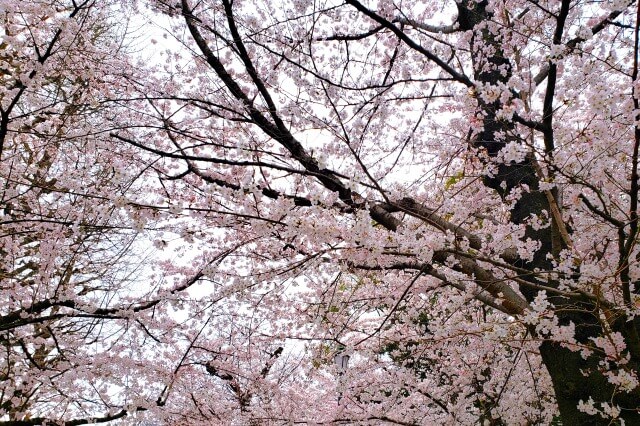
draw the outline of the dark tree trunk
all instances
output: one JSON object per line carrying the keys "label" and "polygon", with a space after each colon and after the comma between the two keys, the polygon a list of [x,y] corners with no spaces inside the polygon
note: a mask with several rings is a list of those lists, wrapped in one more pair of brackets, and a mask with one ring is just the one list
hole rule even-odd
{"label": "dark tree trunk", "polygon": [[[627,425],[640,425],[640,414],[638,410],[640,395],[637,390],[631,394],[617,390],[600,371],[602,367],[597,366],[601,358],[592,356],[585,360],[579,352],[574,352],[562,347],[556,343],[546,341],[540,345],[540,351],[545,365],[552,379],[557,403],[559,408],[563,426],[602,425],[608,425],[612,424],[610,420],[597,415],[589,415],[578,410],[577,406],[579,401],[587,402],[591,397],[593,401],[606,402],[618,406],[621,410],[620,417],[624,419]],[[597,409],[602,407],[596,404]]]}
{"label": "dark tree trunk", "polygon": [[[632,394],[616,389],[602,372],[606,368],[599,364],[605,360],[596,352],[585,360],[580,353],[572,351],[555,342],[545,341],[539,346],[543,361],[551,377],[563,425],[609,425],[611,421],[598,415],[589,415],[578,410],[579,401],[587,402],[591,397],[596,403],[596,408],[602,409],[601,402],[619,406],[622,411],[620,415],[628,425],[640,425],[640,392],[636,389]],[[484,178],[484,184],[504,197],[525,183],[529,188],[512,208],[510,220],[516,224],[522,224],[528,217],[551,211],[548,197],[539,188],[539,181],[533,157],[529,156],[519,163],[501,164],[494,176]],[[586,345],[593,345],[592,338],[604,335],[600,308],[588,300],[578,302],[561,297],[549,297],[561,325],[572,323],[576,325],[576,341]],[[478,48],[490,44],[493,55],[482,57],[478,54],[474,54],[475,81],[486,85],[495,85],[507,82],[511,76],[511,64],[503,53],[499,36],[485,29],[476,32],[472,41],[472,52],[488,51]],[[500,102],[486,103],[478,96],[478,109],[484,113],[483,130],[470,142],[474,148],[485,151],[491,159],[509,142],[525,142],[513,122],[496,119],[496,113],[501,106]],[[558,224],[553,222],[552,226],[537,230],[527,226],[525,237],[538,241],[541,247],[530,262],[521,262],[517,265],[531,271],[553,269],[551,258],[558,253]],[[492,19],[491,13],[486,10],[487,2],[465,1],[457,3],[459,16],[458,21],[462,30],[471,30],[481,23]],[[552,111],[553,92],[555,81],[555,68],[552,64],[548,83],[545,109]],[[619,331],[626,339],[637,324],[627,323],[623,318],[613,323],[612,331]],[[546,128],[539,130],[544,133],[545,141],[552,137],[552,112],[545,119]],[[530,303],[536,297],[537,291],[524,287],[520,290]],[[639,361],[632,356],[629,367],[637,372]],[[549,281],[548,286],[557,287],[557,283]],[[568,2],[563,2],[563,7],[568,7]],[[498,139],[498,134],[507,136]]]}

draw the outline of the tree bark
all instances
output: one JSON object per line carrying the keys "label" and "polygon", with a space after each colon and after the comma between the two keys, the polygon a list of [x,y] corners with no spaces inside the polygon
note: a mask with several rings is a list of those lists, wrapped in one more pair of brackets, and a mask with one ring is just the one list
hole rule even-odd
{"label": "tree bark", "polygon": [[[563,425],[609,425],[611,421],[598,415],[590,415],[577,409],[580,401],[587,402],[591,397],[596,403],[596,408],[601,408],[600,403],[604,402],[621,407],[620,417],[628,424],[640,424],[639,390],[629,393],[617,389],[602,372],[607,369],[600,364],[607,361],[595,352],[585,360],[580,353],[568,349],[553,341],[545,340],[540,344],[540,352],[544,363],[551,377]],[[551,214],[548,197],[541,191],[534,157],[531,153],[521,163],[500,164],[495,175],[483,177],[483,183],[503,197],[525,184],[528,188],[512,208],[510,219],[513,224],[522,224],[532,215]],[[622,318],[609,324],[610,330],[603,329],[601,308],[590,301],[577,302],[563,297],[549,297],[561,325],[575,324],[577,343],[593,346],[593,338],[617,331],[627,338],[637,325]],[[512,66],[504,53],[497,35],[483,27],[475,33],[472,45],[472,52],[493,51],[493,55],[484,57],[474,54],[474,77],[476,82],[485,85],[506,84],[511,76]],[[473,147],[485,151],[490,159],[495,157],[510,142],[524,143],[524,138],[519,135],[516,124],[510,120],[499,120],[496,114],[502,105],[499,100],[489,104],[478,97],[478,111],[484,113],[483,129],[471,142]],[[530,271],[554,269],[551,260],[560,251],[556,249],[559,229],[556,223],[551,226],[536,230],[530,226],[526,227],[525,237],[539,242],[540,246],[532,260],[528,262],[519,261],[518,266]],[[494,18],[487,8],[488,2],[464,1],[458,3],[458,21],[462,30],[471,30]],[[551,62],[544,108],[548,113],[540,130],[544,133],[545,144],[552,155],[552,137],[553,93],[555,82],[555,65]],[[528,301],[532,302],[539,292],[524,287],[520,290]],[[628,367],[638,373],[638,361],[632,354]],[[559,21],[563,19],[562,14],[568,12],[568,2],[564,1],[558,16]],[[474,49],[473,44],[485,46],[489,44],[491,49]],[[549,280],[548,286],[557,288],[558,283]],[[561,35],[561,30],[556,32],[557,43]],[[497,135],[507,135],[501,138]]]}

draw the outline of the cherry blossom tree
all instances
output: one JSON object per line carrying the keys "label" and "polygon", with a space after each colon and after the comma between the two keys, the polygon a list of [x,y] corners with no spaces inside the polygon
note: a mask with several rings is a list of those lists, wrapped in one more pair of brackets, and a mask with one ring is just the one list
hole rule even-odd
{"label": "cherry blossom tree", "polygon": [[[149,165],[131,149],[114,148],[107,132],[128,124],[120,118],[127,116],[114,100],[127,98],[127,85],[123,75],[133,64],[126,41],[127,28],[116,20],[132,12],[124,2],[26,2],[2,1],[0,7],[3,24],[0,48],[0,208],[1,299],[0,318],[0,424],[81,424],[113,420],[155,406],[161,387],[148,385],[163,380],[157,378],[150,327],[155,320],[151,313],[161,302],[157,290],[175,291],[175,284],[163,285],[162,278],[152,279],[139,254],[143,214],[129,213],[120,208],[144,189],[137,183],[140,171]],[[138,367],[146,360],[146,369]],[[147,286],[139,285],[146,278]],[[180,282],[183,289],[189,282]]]}
{"label": "cherry blossom tree", "polygon": [[[430,418],[494,424],[548,422],[557,408],[563,424],[637,420],[639,343],[636,327],[637,144],[636,112],[637,40],[636,4],[629,2],[435,2],[429,5],[396,2],[364,3],[356,1],[317,3],[188,2],[178,4],[155,2],[156,8],[174,18],[173,35],[193,52],[193,60],[171,74],[172,88],[146,92],[165,108],[157,116],[157,129],[142,136],[118,131],[113,137],[163,158],[175,171],[158,171],[175,183],[169,198],[193,194],[184,204],[207,230],[222,228],[231,241],[253,241],[243,248],[241,257],[242,297],[255,316],[261,313],[275,329],[290,327],[286,337],[308,338],[321,348],[332,341],[351,349],[365,379],[350,381],[344,418],[423,422]],[[228,269],[220,264],[211,279],[229,283]]]}
{"label": "cherry blossom tree", "polygon": [[[164,49],[151,63],[135,64],[133,51],[117,50],[113,5],[71,2],[65,9],[51,1],[51,12],[3,5],[10,22],[22,22],[3,46],[2,148],[3,204],[3,345],[2,408],[7,424],[78,423],[118,419],[187,424],[640,424],[639,338],[638,158],[640,147],[638,76],[640,5],[631,1],[585,1],[469,0],[430,2],[392,1],[325,1],[155,0],[139,5],[167,28],[150,46]],[[332,360],[337,353],[351,356],[347,370],[337,369]]]}

